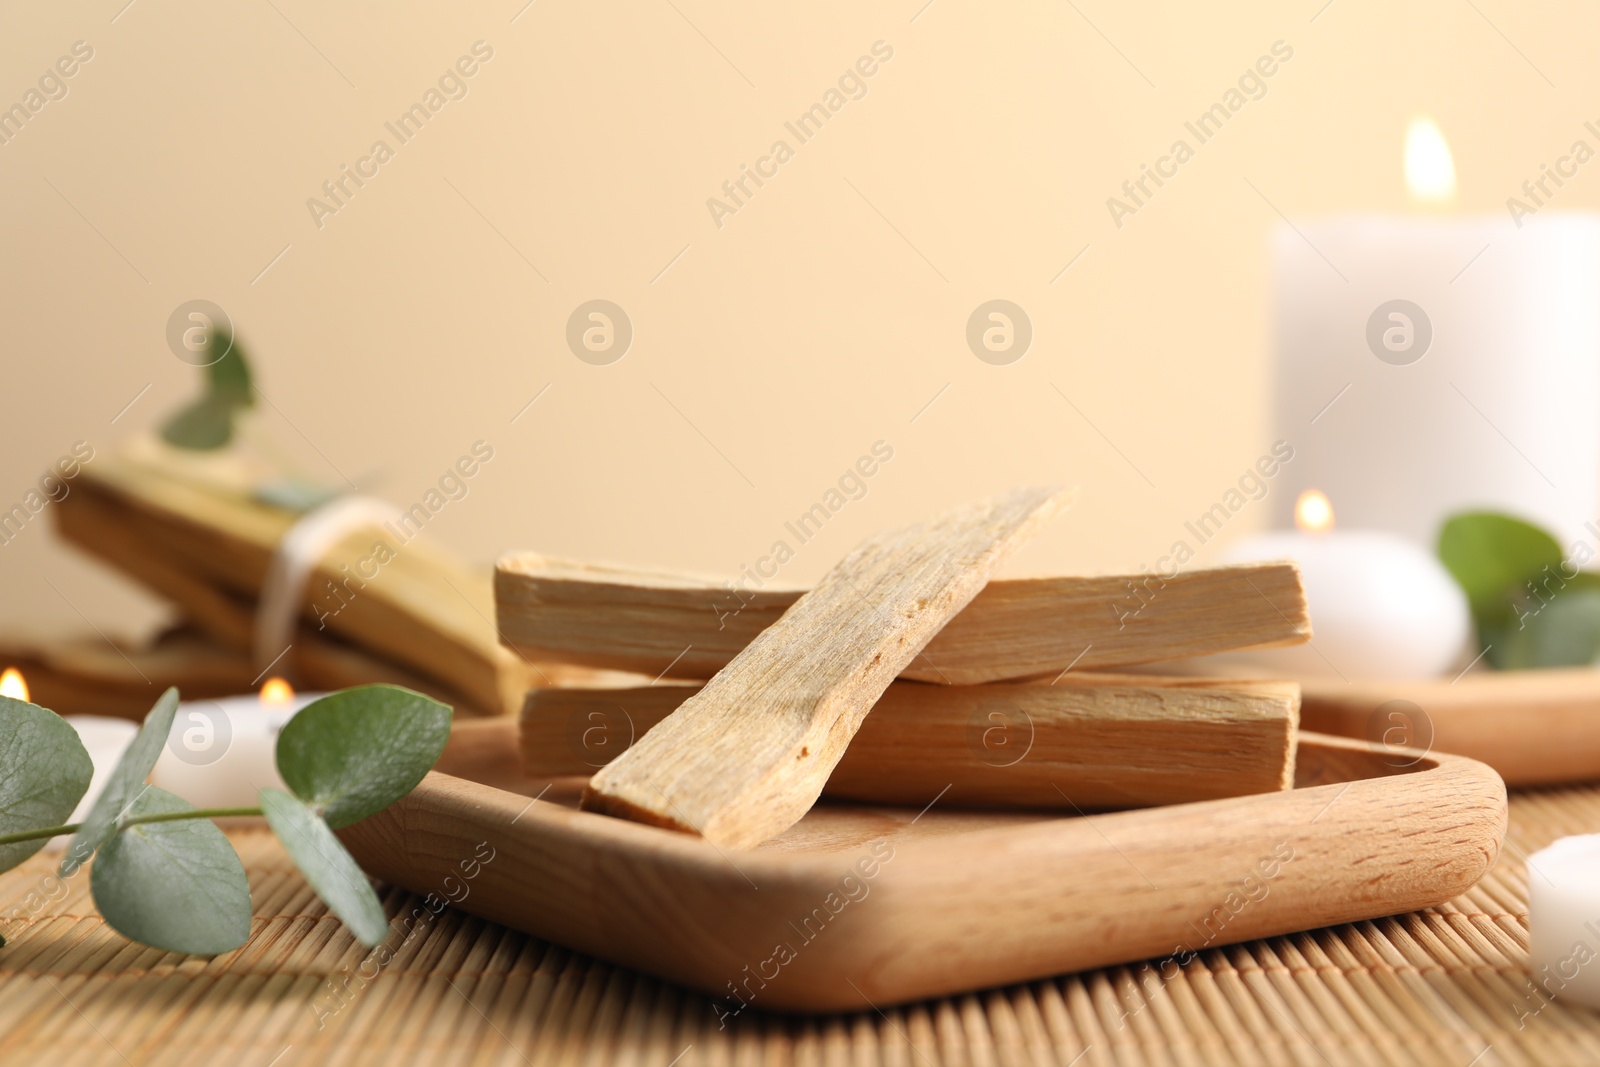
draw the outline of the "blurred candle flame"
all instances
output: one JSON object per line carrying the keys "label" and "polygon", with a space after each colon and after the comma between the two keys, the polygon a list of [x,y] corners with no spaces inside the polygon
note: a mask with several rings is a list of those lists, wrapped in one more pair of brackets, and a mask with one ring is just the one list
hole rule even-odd
{"label": "blurred candle flame", "polygon": [[287,705],[293,701],[295,694],[293,689],[287,681],[280,677],[269,678],[262,686],[259,695],[260,702],[265,706],[274,707]]}
{"label": "blurred candle flame", "polygon": [[1414,200],[1426,203],[1442,203],[1453,199],[1456,189],[1456,173],[1451,150],[1442,132],[1433,120],[1425,116],[1419,116],[1410,123],[1406,135],[1404,151],[1404,170],[1407,189]]}
{"label": "blurred candle flame", "polygon": [[21,672],[14,667],[7,667],[0,676],[0,696],[7,697],[23,701],[30,701],[29,689]]}
{"label": "blurred candle flame", "polygon": [[1326,532],[1332,528],[1334,518],[1331,500],[1320,490],[1310,489],[1301,493],[1297,500],[1295,508],[1295,525],[1302,531],[1312,533]]}

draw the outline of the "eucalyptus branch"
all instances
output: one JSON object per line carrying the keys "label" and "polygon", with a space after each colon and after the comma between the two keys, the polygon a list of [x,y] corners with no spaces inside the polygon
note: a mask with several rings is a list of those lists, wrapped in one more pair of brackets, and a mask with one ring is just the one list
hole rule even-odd
{"label": "eucalyptus branch", "polygon": [[76,833],[82,825],[74,823],[11,833],[0,836],[0,846],[27,842],[42,839],[47,839]]}
{"label": "eucalyptus branch", "polygon": [[169,822],[195,818],[219,818],[261,816],[263,812],[260,806],[246,806],[242,807],[213,808],[130,816],[120,821],[122,827],[152,823]]}
{"label": "eucalyptus branch", "polygon": [[1597,557],[1594,544],[1579,539],[1568,553],[1551,533],[1520,518],[1493,512],[1465,512],[1452,515],[1440,529],[1436,554],[1465,594],[1477,632],[1480,658],[1498,670],[1590,666],[1600,660],[1600,572],[1581,569]]}
{"label": "eucalyptus branch", "polygon": [[[117,824],[120,828],[150,823],[170,822],[190,819],[260,816],[264,813],[260,807],[221,808],[200,809],[127,816]],[[83,824],[73,823],[13,833],[0,836],[0,846],[75,834]]]}
{"label": "eucalyptus branch", "polygon": [[259,806],[197,808],[147,780],[171,735],[180,697],[176,689],[164,691],[103,783],[81,822],[69,822],[97,771],[74,728],[49,709],[0,695],[0,832],[0,873],[26,861],[51,837],[76,836],[57,873],[65,878],[93,856],[90,890],[96,907],[109,927],[140,943],[174,952],[211,956],[241,947],[251,935],[249,877],[228,837],[213,820],[261,815],[309,884],[363,945],[377,946],[390,932],[383,904],[334,831],[380,812],[415,788],[438,759],[450,735],[451,708],[416,692],[381,683],[347,689],[318,699],[296,713],[280,731],[274,751],[278,771],[288,789],[264,788],[257,792]]}

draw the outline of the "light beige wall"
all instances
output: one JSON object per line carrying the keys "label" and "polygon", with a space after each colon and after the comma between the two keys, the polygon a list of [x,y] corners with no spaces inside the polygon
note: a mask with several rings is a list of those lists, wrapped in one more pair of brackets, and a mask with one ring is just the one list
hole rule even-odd
{"label": "light beige wall", "polygon": [[[476,439],[491,441],[497,456],[433,533],[483,561],[511,546],[728,573],[755,559],[875,441],[889,441],[895,456],[782,574],[808,582],[867,531],[1024,481],[1079,481],[1083,502],[1016,562],[1015,569],[1135,567],[1154,558],[1268,446],[1268,234],[1277,208],[1294,217],[1357,209],[1408,211],[1399,177],[1400,136],[1413,113],[1432,113],[1455,145],[1463,211],[1504,214],[1504,199],[1600,116],[1600,72],[1590,56],[1600,17],[1590,5],[1434,2],[1106,3],[719,4],[701,0],[463,4],[208,3],[104,0],[93,4],[11,5],[0,19],[0,103],[13,102],[80,39],[95,55],[0,153],[5,418],[0,418],[0,494],[7,505],[80,437],[103,449],[151,426],[194,389],[194,372],[167,352],[164,323],[179,302],[204,296],[228,308],[254,355],[268,406],[258,433],[330,480],[339,472],[408,504]],[[141,603],[34,527],[0,551],[0,622],[136,622]],[[1267,88],[1119,230],[1105,201],[1280,39],[1295,50]],[[319,230],[305,204],[478,39],[495,50],[468,87]],[[881,39],[895,52],[852,100],[719,230],[705,203]],[[630,352],[610,367],[583,364],[564,345],[567,315],[595,296],[623,305],[637,330]],[[963,340],[968,314],[995,296],[1021,304],[1035,325],[1031,352],[1010,367],[980,363]],[[1561,191],[1562,208],[1600,207],[1600,165]],[[1266,522],[1259,504],[1235,521],[1238,532]]]}

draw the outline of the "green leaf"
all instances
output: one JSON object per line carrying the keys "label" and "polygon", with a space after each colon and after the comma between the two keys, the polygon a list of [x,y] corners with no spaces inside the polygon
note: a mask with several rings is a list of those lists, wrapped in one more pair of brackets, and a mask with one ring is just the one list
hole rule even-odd
{"label": "green leaf", "polygon": [[308,482],[286,479],[258,486],[252,494],[253,500],[266,505],[297,513],[308,512],[339,497],[340,491]]}
{"label": "green leaf", "polygon": [[234,430],[234,404],[209,395],[181,410],[162,426],[161,435],[166,442],[177,447],[197,451],[210,451],[222,448],[231,441]]}
{"label": "green leaf", "polygon": [[178,690],[174,687],[166,690],[148,713],[140,730],[108,777],[105,786],[81,824],[60,865],[59,874],[63,877],[70,875],[112,836],[119,820],[137,800],[141,792],[151,788],[144,783],[168,739],[179,701]]}
{"label": "green leaf", "polygon": [[212,332],[207,353],[215,360],[207,366],[209,394],[211,398],[229,402],[238,407],[254,407],[253,381],[244,349],[238,339],[221,330]]}
{"label": "green leaf", "polygon": [[233,437],[235,416],[238,410],[253,407],[255,402],[252,376],[244,350],[237,338],[220,329],[212,332],[208,341],[207,354],[211,361],[205,368],[206,392],[202,397],[179,411],[164,424],[161,431],[163,439],[176,447],[201,451],[216,450],[228,444]]}
{"label": "green leaf", "polygon": [[[225,834],[207,818],[190,819],[136,824],[118,831],[100,850],[91,869],[90,885],[95,904],[109,925],[123,935],[143,944],[173,952],[213,955],[243,946],[250,933],[250,895],[245,869]],[[129,817],[196,810],[186,800],[151,786],[139,794],[129,809]]]}
{"label": "green leaf", "polygon": [[[92,762],[74,728],[55,713],[31,703],[0,696],[0,835],[64,825],[88,788],[93,770]],[[48,839],[0,845],[0,871],[12,869],[38,851]]]}
{"label": "green leaf", "polygon": [[389,933],[388,922],[376,893],[354,859],[314,810],[301,800],[275,789],[262,789],[259,795],[260,805],[271,828],[313,889],[335,915],[348,926],[362,944],[372,947],[382,942]]}
{"label": "green leaf", "polygon": [[1473,615],[1480,625],[1514,622],[1514,599],[1525,592],[1526,582],[1538,578],[1547,566],[1558,574],[1564,558],[1556,539],[1538,527],[1506,515],[1488,512],[1470,512],[1452,516],[1441,529],[1438,544],[1438,557],[1466,593]]}
{"label": "green leaf", "polygon": [[451,708],[420,694],[394,685],[369,685],[339,691],[310,704],[285,725],[276,743],[277,770],[295,796],[316,808],[332,829],[342,828],[382,810],[411,791],[438,760],[450,735]]}
{"label": "green leaf", "polygon": [[1600,656],[1600,592],[1592,588],[1573,588],[1569,586],[1555,594],[1549,602],[1525,607],[1521,619],[1500,629],[1501,644],[1491,649],[1490,656],[1501,669],[1530,669],[1592,665]]}

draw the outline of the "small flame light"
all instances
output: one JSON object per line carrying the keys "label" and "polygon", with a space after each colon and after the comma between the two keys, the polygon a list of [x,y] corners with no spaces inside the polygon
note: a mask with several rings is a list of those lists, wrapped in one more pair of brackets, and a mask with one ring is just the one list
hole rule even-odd
{"label": "small flame light", "polygon": [[1299,530],[1310,533],[1320,533],[1332,529],[1334,518],[1331,502],[1324,492],[1314,489],[1310,489],[1301,493],[1297,500],[1295,508],[1295,524]]}
{"label": "small flame light", "polygon": [[1453,200],[1456,190],[1456,173],[1451,150],[1442,132],[1434,121],[1424,115],[1412,120],[1407,131],[1404,150],[1404,171],[1407,188],[1412,198],[1419,202],[1439,204]]}
{"label": "small flame light", "polygon": [[7,697],[23,701],[30,701],[29,689],[21,672],[14,667],[7,667],[0,676],[0,696]]}
{"label": "small flame light", "polygon": [[290,684],[280,677],[275,676],[267,680],[262,686],[259,694],[259,698],[262,705],[268,707],[280,707],[289,705],[293,701],[295,694]]}

